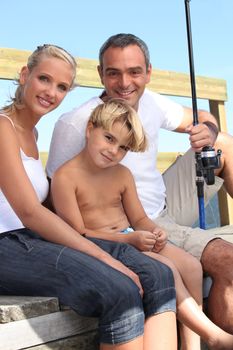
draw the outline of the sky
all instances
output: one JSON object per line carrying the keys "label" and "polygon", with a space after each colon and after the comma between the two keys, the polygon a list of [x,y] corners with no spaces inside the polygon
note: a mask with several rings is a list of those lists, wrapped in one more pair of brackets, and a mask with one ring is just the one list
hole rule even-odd
{"label": "sky", "polygon": [[[122,32],[132,33],[138,36],[146,42],[149,48],[153,68],[185,73],[189,73],[188,50],[184,0],[119,0],[115,1],[107,0],[68,0],[64,1],[54,0],[43,0],[32,2],[25,0],[8,0],[1,3],[0,40],[0,47],[27,50],[33,50],[39,45],[46,43],[52,43],[63,47],[76,57],[97,59],[99,48],[108,37],[114,34]],[[233,32],[232,16],[233,10],[233,0],[190,0],[190,6],[195,75],[225,79],[227,83],[228,97],[226,107],[228,131],[233,135],[233,46],[232,42]],[[40,151],[48,151],[54,124],[61,114],[81,104],[90,98],[99,94],[101,90],[78,87],[67,95],[61,106],[53,112],[42,118],[38,125],[39,137],[38,143]],[[161,131],[158,151],[185,151],[188,147],[188,135],[182,135],[165,131]],[[6,81],[0,80],[0,106],[4,104],[14,92],[15,87],[12,81]],[[192,106],[191,99],[170,97],[185,105]],[[208,104],[198,99],[197,103],[198,107],[208,109]]]}

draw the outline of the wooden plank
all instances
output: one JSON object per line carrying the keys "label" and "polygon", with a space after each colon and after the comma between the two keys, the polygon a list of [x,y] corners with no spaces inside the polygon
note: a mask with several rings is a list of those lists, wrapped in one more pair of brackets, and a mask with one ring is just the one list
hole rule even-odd
{"label": "wooden plank", "polygon": [[48,152],[40,152],[40,158],[42,162],[44,168],[45,168],[48,156]]}
{"label": "wooden plank", "polygon": [[159,152],[158,155],[157,160],[157,164],[158,170],[162,173],[173,163],[180,154],[181,153],[175,152]]}
{"label": "wooden plank", "polygon": [[60,311],[58,299],[54,297],[17,296],[12,296],[2,295],[0,298],[0,323],[6,323],[14,321],[18,321],[23,319],[27,319],[51,313]]}
{"label": "wooden plank", "polygon": [[[191,97],[190,81],[189,74],[180,73],[155,69],[153,69],[151,81],[148,88],[159,93],[169,95]],[[0,79],[15,79],[22,65],[26,64],[27,58],[31,52],[23,50],[19,50],[8,48],[0,48]],[[197,96],[198,98],[222,101],[227,101],[227,89],[225,80],[219,79],[196,76],[196,84]],[[81,58],[77,58],[78,67],[77,72],[76,82],[79,86],[88,87],[101,88],[103,87],[98,76],[97,69],[98,61],[96,60]]]}
{"label": "wooden plank", "polygon": [[219,192],[218,194],[219,202],[219,209],[221,221],[221,226],[228,225],[232,225],[233,223],[233,199],[228,195],[224,189],[223,187]]}
{"label": "wooden plank", "polygon": [[214,115],[218,122],[219,127],[219,131],[220,130],[224,132],[227,132],[227,128],[226,113],[224,102],[220,101],[215,101],[209,100],[209,106],[210,112]]}
{"label": "wooden plank", "polygon": [[97,319],[86,318],[79,316],[72,310],[67,310],[69,311],[58,312],[25,320],[16,321],[4,324],[0,324],[0,350],[15,350],[22,349],[52,341],[97,329]]}
{"label": "wooden plank", "polygon": [[[148,85],[148,88],[159,93],[174,96],[191,97],[191,89],[190,78],[189,74],[181,73],[174,72],[155,69],[152,73],[151,81]],[[195,76],[196,88],[196,92],[197,98],[205,99],[210,100],[227,101],[227,91],[226,84],[225,80],[205,77],[199,76]]]}

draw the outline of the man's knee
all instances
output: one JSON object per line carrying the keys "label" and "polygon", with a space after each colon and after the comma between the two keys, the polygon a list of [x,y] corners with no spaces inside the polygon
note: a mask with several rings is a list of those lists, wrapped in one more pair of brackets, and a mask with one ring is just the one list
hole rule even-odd
{"label": "man's knee", "polygon": [[202,255],[201,260],[204,272],[208,273],[212,277],[224,278],[228,278],[232,279],[233,271],[229,262],[233,260],[233,244],[222,239],[217,238],[209,242],[205,248]]}

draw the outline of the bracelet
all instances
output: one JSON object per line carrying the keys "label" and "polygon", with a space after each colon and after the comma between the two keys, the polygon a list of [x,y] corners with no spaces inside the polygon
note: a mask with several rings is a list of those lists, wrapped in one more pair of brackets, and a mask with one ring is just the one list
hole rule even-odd
{"label": "bracelet", "polygon": [[217,138],[219,131],[218,127],[212,122],[210,121],[206,121],[202,123],[205,124],[209,129],[211,131],[216,135],[216,139]]}

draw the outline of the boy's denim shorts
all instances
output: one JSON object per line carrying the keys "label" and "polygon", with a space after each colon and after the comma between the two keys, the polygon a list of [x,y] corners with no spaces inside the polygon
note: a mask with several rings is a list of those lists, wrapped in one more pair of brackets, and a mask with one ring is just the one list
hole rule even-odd
{"label": "boy's denim shorts", "polygon": [[144,319],[150,316],[167,311],[176,311],[176,300],[173,275],[170,269],[165,265],[146,256],[127,244],[121,244],[109,241],[90,239],[92,241],[138,274],[144,291],[143,299],[140,295],[138,287],[130,278],[97,259],[79,251],[41,239],[38,235],[27,229],[21,229],[0,235],[0,294],[8,295],[49,296],[57,297],[61,303],[70,307],[82,316],[99,317],[99,335],[101,343],[115,344],[127,342],[143,334],[144,328]]}

